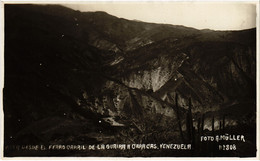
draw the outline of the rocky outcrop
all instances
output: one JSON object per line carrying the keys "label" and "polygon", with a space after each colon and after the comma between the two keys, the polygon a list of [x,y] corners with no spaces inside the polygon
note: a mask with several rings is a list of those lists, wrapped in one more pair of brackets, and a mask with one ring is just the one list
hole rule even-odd
{"label": "rocky outcrop", "polygon": [[[152,139],[165,142],[174,139],[181,140],[180,127],[186,134],[186,121],[189,110],[189,99],[194,122],[198,121],[201,115],[205,114],[205,127],[210,130],[210,121],[212,116],[218,119],[227,114],[231,117],[225,121],[234,127],[243,122],[242,112],[251,124],[254,120],[256,97],[256,58],[255,35],[256,29],[232,32],[204,30],[197,30],[189,27],[140,22],[121,19],[102,12],[89,12],[83,13],[59,6],[46,5],[5,5],[5,76],[4,99],[5,125],[5,144],[24,143],[18,141],[25,138],[30,144],[39,143],[70,143],[74,138],[79,144],[85,141],[77,139],[84,139],[91,143],[115,142],[123,138],[125,142],[148,142]],[[63,131],[68,134],[61,139],[59,131]],[[70,127],[74,132],[65,129]],[[42,140],[36,136],[41,136]],[[29,138],[34,138],[31,142]]]}

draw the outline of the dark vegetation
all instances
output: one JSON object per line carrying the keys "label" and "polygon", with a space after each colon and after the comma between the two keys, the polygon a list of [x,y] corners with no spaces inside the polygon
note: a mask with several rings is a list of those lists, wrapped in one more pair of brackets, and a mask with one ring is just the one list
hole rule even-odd
{"label": "dark vegetation", "polygon": [[[256,155],[256,28],[240,31],[224,31],[198,30],[182,26],[166,25],[140,22],[117,18],[104,12],[87,12],[83,13],[57,5],[11,5],[5,5],[5,78],[3,94],[4,110],[4,146],[17,145],[83,144],[130,143],[192,143],[194,148],[190,151],[162,150],[155,150],[123,151],[119,150],[82,152],[78,151],[31,151],[5,150],[5,156],[129,156],[220,156],[247,157]],[[236,151],[217,151],[217,143],[201,143],[199,139],[201,135],[225,134],[225,133],[246,135],[246,143],[237,143],[240,149]],[[158,73],[159,80],[165,80],[158,89],[153,82],[152,73],[159,68],[162,70]],[[113,118],[115,122],[125,126],[115,126],[104,119]],[[133,85],[129,83],[139,78],[143,80]],[[120,97],[121,105],[116,104],[116,99]],[[144,76],[151,74],[151,79]],[[106,97],[106,104],[102,101]],[[115,60],[121,60],[114,64]]]}

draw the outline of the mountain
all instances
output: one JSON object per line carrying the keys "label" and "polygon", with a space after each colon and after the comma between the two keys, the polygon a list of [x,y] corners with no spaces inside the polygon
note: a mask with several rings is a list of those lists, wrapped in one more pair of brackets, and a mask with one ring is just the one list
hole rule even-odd
{"label": "mountain", "polygon": [[[181,26],[133,21],[115,17],[104,12],[81,12],[57,5],[24,5],[5,4],[5,49],[4,102],[5,156],[219,156],[255,156],[256,124],[256,28],[239,31],[224,31],[202,30]],[[86,152],[76,151],[43,151],[36,153],[29,151],[22,151],[10,148],[10,145],[31,145],[40,144],[47,145],[80,144],[141,143],[188,143],[199,144],[195,138],[191,138],[191,133],[198,138],[201,127],[205,133],[214,132],[214,127],[217,133],[225,132],[245,135],[247,141],[238,151],[201,153],[201,149],[190,151],[171,151],[167,150],[147,151],[90,151]],[[189,120],[195,128],[190,130]],[[222,129],[218,129],[221,123],[225,125]],[[212,117],[214,124],[212,129]]]}

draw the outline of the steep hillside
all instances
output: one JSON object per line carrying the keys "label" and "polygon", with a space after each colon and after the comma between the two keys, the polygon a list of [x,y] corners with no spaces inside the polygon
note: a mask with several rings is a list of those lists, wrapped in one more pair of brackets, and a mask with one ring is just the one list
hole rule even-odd
{"label": "steep hillside", "polygon": [[[188,143],[197,144],[197,140],[190,138],[190,132],[197,138],[201,133],[193,133],[201,128],[207,133],[215,132],[220,133],[225,132],[245,135],[248,140],[238,153],[232,151],[225,153],[202,153],[200,149],[193,151],[115,151],[91,151],[87,153],[76,151],[63,152],[55,151],[43,151],[38,153],[8,149],[5,150],[5,156],[134,156],[255,156],[255,143],[256,117],[256,29],[252,29],[240,31],[223,31],[201,30],[180,26],[157,24],[133,21],[118,18],[103,12],[79,12],[57,5],[5,5],[5,75],[4,96],[5,146],[35,144],[70,144],[143,143]],[[226,131],[218,129],[222,121]],[[189,120],[195,128],[190,130]],[[242,151],[247,148],[251,151]]]}

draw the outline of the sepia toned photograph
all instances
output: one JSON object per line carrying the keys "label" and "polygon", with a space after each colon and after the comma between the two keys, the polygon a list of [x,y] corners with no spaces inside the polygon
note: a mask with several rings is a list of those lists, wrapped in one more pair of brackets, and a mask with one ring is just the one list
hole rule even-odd
{"label": "sepia toned photograph", "polygon": [[17,157],[174,157],[185,157],[236,157],[257,158],[257,107],[256,103],[257,89],[256,71],[257,43],[257,2],[243,2],[143,2],[139,2],[125,2],[45,3],[7,3],[3,5],[4,21],[4,49],[3,126],[3,154],[4,158]]}

